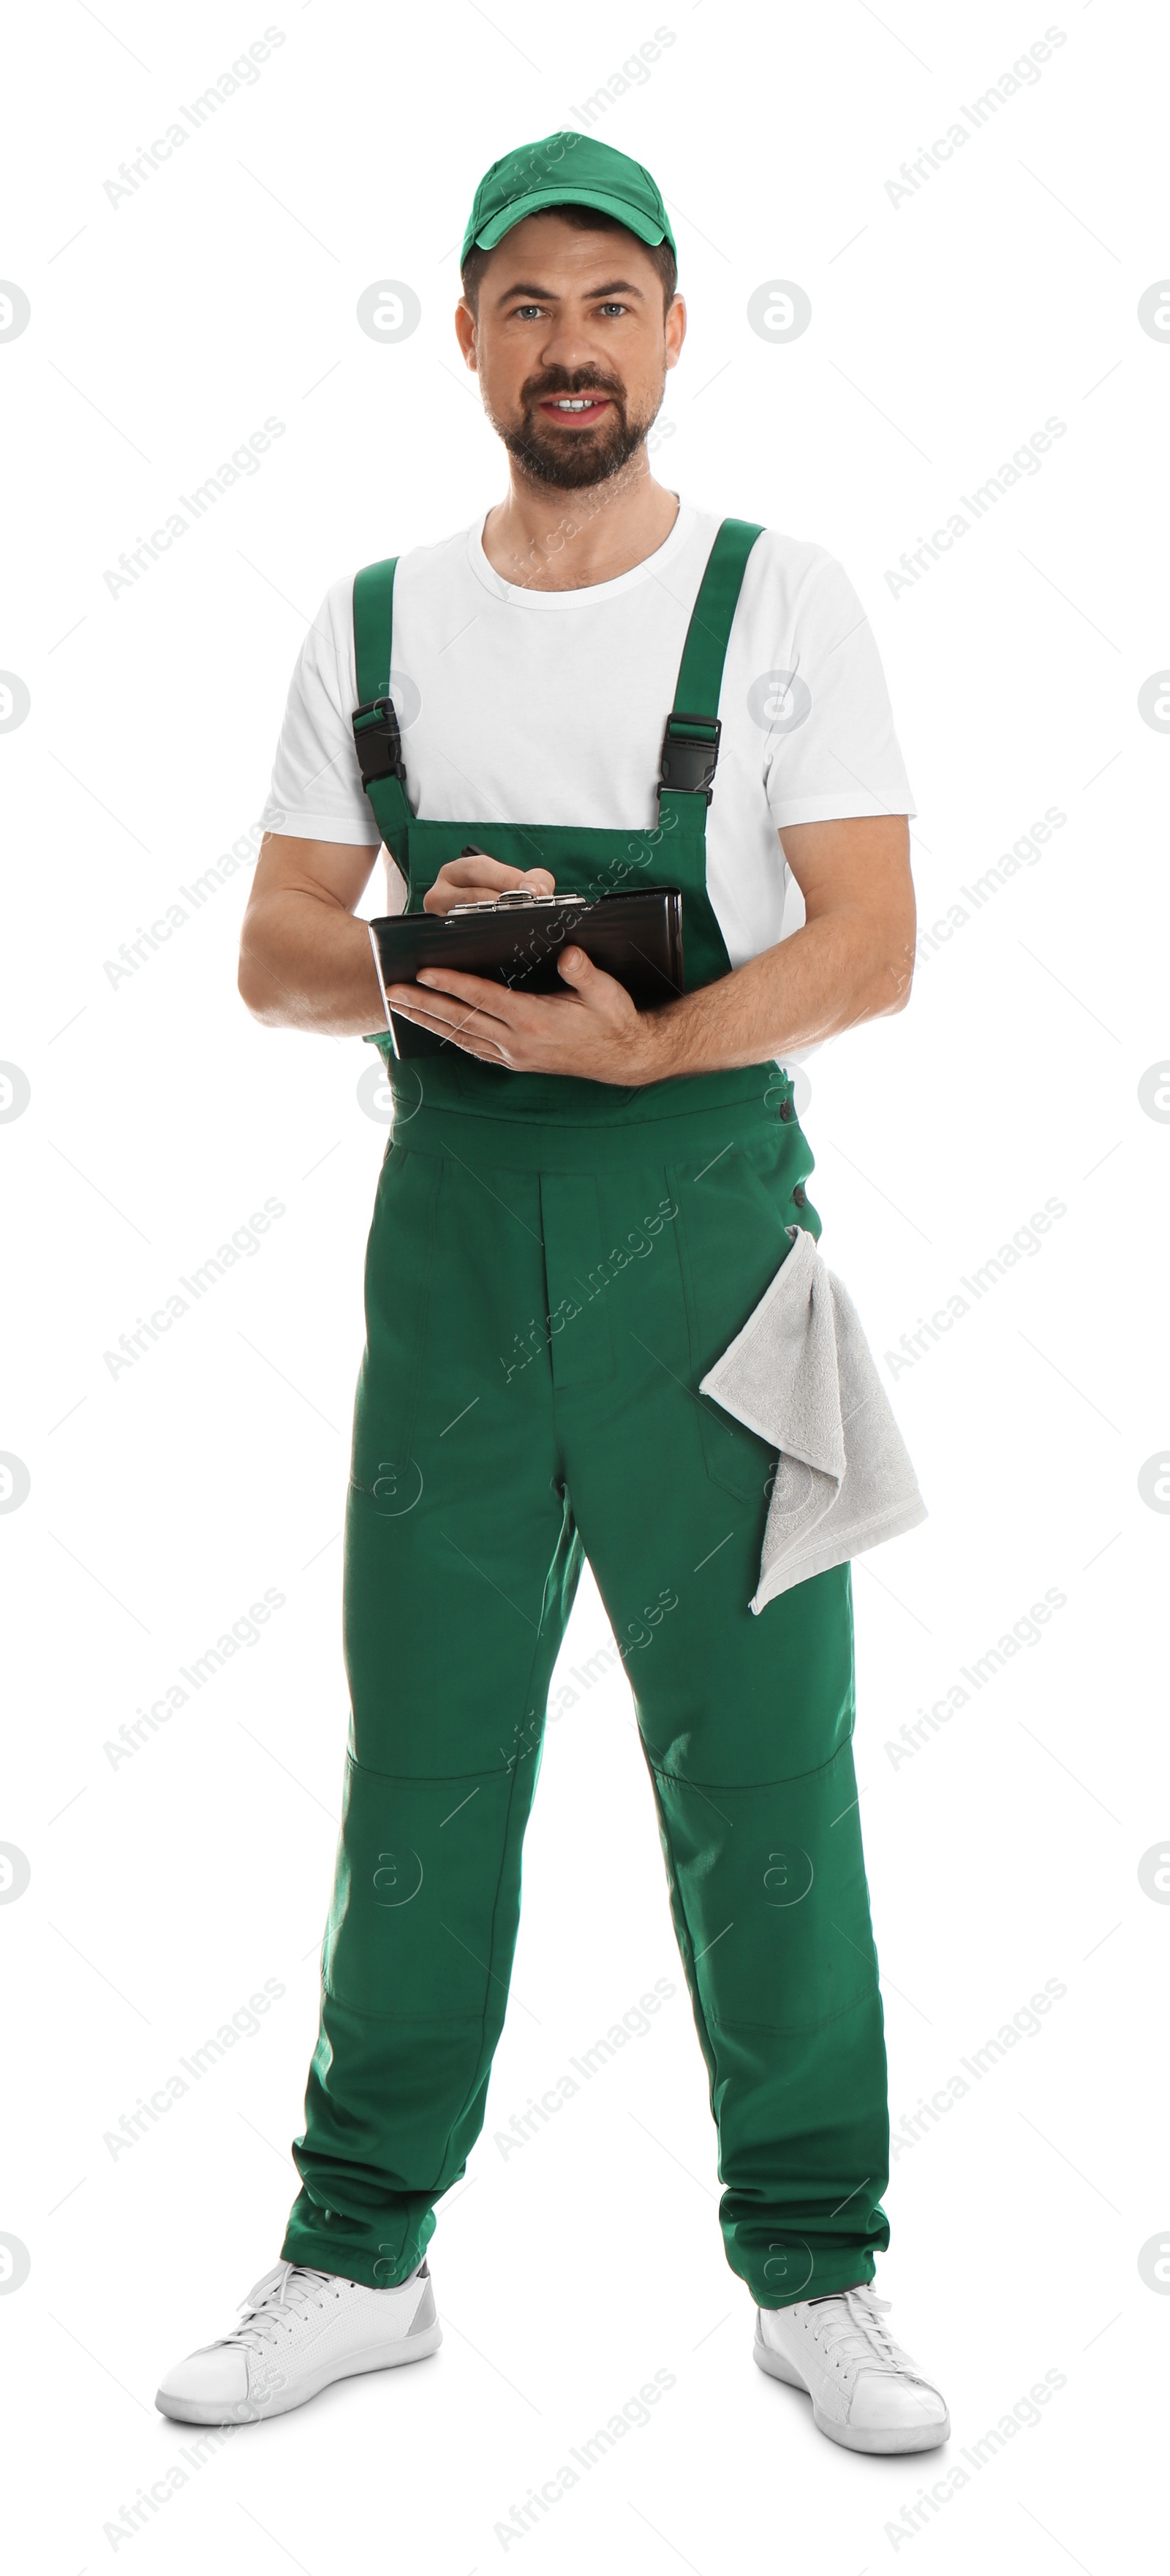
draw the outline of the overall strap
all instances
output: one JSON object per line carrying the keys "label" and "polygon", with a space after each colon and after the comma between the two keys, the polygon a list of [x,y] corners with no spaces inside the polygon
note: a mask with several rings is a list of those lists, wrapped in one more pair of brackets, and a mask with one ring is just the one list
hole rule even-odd
{"label": "overall strap", "polygon": [[715,538],[691,616],[680,664],[673,710],[666,720],[658,792],[660,801],[665,789],[700,794],[709,805],[717,762],[721,723],[717,713],[728,640],[748,558],[763,529],[760,525],[730,518],[722,521]]}
{"label": "overall strap", "polygon": [[383,838],[412,819],[405,791],[405,772],[398,720],[389,692],[392,651],[393,589],[397,557],[364,567],[355,576],[353,590],[353,622],[358,703],[351,719],[361,776]]}

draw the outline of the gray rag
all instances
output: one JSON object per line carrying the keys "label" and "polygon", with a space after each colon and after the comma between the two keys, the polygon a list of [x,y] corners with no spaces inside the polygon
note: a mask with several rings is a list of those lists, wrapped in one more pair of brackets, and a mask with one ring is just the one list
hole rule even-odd
{"label": "gray rag", "polygon": [[757,1590],[749,1605],[755,1614],[785,1590],[919,1524],[928,1512],[852,1300],[840,1280],[823,1262],[810,1229],[788,1226],[793,1245],[766,1292],[726,1351],[701,1380],[699,1389],[779,1452],[763,1541]]}

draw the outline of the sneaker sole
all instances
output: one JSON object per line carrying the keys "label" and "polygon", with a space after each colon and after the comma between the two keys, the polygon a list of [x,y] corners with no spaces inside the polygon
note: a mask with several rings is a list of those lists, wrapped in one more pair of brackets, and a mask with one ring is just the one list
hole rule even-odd
{"label": "sneaker sole", "polygon": [[246,2399],[230,2407],[210,2401],[187,2400],[161,2390],[156,2394],[155,2407],[173,2421],[224,2427],[265,2421],[306,2403],[337,2380],[410,2363],[432,2355],[442,2342],[441,2326],[437,2320],[417,2334],[405,2338],[401,2347],[358,2355],[338,2364],[323,2366],[293,2387],[276,2393],[268,2400],[256,2404]]}
{"label": "sneaker sole", "polygon": [[[888,2428],[858,2427],[828,2419],[812,2400],[813,2420],[818,2430],[841,2446],[857,2452],[884,2455],[919,2452],[938,2447],[950,2437],[949,2411],[939,2424]],[[753,2349],[755,2361],[766,2373],[811,2398],[811,2393],[795,2367],[763,2342],[757,2329]]]}

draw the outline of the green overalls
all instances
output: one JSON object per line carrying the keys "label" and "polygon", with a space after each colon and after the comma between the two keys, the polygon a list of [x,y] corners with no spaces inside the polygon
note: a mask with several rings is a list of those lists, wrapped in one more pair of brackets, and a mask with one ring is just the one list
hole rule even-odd
{"label": "green overalls", "polygon": [[[376,1197],[365,1272],[367,1340],[358,1380],[345,1540],[344,1643],[352,1710],[335,1889],[322,1952],[322,2014],[295,2158],[302,2180],[282,2254],[378,2287],[401,2282],[419,2262],[480,2131],[517,1937],[523,1836],[539,1772],[548,1687],[587,1555],[627,1671],[658,1814],[672,1913],[717,2124],[726,2257],[761,2305],[775,2307],[870,2279],[889,2227],[879,2199],[889,2174],[885,2049],[851,1746],[855,1709],[851,1566],[830,1568],[751,1614],[774,1454],[696,1390],[786,1258],[792,1221],[822,1230],[802,1185],[814,1166],[785,1074],[775,1063],[622,1089],[580,1078],[516,1073],[457,1051],[400,1061],[379,1033],[396,1114]],[[658,826],[648,831],[429,821],[411,814],[389,684],[394,561],[366,568],[354,582],[359,757],[378,827],[417,912],[443,864],[481,836],[497,860],[551,869],[559,892],[670,882],[682,888],[686,990],[731,971],[706,888],[705,839],[727,639],[756,526],[722,522],[690,621],[664,747]]]}

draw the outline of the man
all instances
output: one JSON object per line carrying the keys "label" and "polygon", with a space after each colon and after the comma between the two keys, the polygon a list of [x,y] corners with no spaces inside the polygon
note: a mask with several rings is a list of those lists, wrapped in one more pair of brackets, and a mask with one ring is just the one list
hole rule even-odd
{"label": "man", "polygon": [[[660,1827],[671,1906],[717,2121],[726,2257],[756,2300],[755,2360],[811,2397],[819,2429],[855,2450],[915,2451],[947,2438],[946,2404],[888,2335],[868,2285],[888,2237],[885,2051],[851,1754],[854,1693],[851,1567],[837,1564],[750,1614],[774,1455],[696,1390],[773,1280],[801,1225],[820,1235],[787,1065],[814,1043],[906,1004],[914,937],[906,781],[874,641],[842,568],[819,547],[696,510],[651,477],[645,443],[686,331],[669,222],[651,175],[595,139],[565,132],[506,156],[480,182],[465,240],[457,338],[511,462],[507,498],[461,533],[331,589],[295,671],[272,783],[287,828],[263,842],[243,931],[239,989],[263,1024],[378,1039],[396,1104],[371,1230],[346,1532],[343,1632],[352,1711],[337,1879],[323,1953],[321,2025],[295,2157],[302,2181],[278,2262],[245,2302],[245,2323],[172,2370],[156,2402],[178,2420],[220,2424],[285,2411],[337,2377],[419,2359],[441,2339],[425,2248],[480,2129],[518,1929],[521,1842],[539,1767],[547,1690],[586,1554],[627,1664]],[[543,996],[443,967],[387,990],[388,1009],[447,1041],[427,1055],[395,1052],[365,924],[353,913],[384,843],[391,909],[436,913],[499,893],[681,888],[684,991],[648,1011],[572,945],[560,955],[561,991]],[[786,872],[804,895],[804,925],[784,936]]]}

